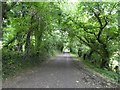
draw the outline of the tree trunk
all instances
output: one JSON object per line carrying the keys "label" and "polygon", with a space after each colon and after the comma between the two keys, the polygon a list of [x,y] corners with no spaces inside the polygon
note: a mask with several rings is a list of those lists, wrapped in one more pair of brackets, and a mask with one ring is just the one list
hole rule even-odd
{"label": "tree trunk", "polygon": [[88,57],[91,61],[91,57],[94,52],[92,49],[88,55]]}
{"label": "tree trunk", "polygon": [[101,63],[100,67],[101,65],[101,68],[108,68],[109,66],[109,54],[108,50],[104,47],[102,55],[102,59]]}
{"label": "tree trunk", "polygon": [[101,63],[100,67],[103,68],[108,68],[108,62],[107,58],[103,58],[101,62]]}
{"label": "tree trunk", "polygon": [[33,30],[29,30],[27,34],[25,47],[26,54],[27,56],[30,52],[30,45],[31,47],[30,42],[30,38],[32,31]]}

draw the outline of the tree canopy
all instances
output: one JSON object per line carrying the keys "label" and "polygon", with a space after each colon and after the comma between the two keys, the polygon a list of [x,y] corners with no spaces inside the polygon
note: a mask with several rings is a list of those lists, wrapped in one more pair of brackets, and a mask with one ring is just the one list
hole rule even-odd
{"label": "tree canopy", "polygon": [[[3,44],[2,48],[3,52],[3,64],[10,65],[15,62],[12,57],[15,57],[12,55],[18,55],[23,58],[22,59],[26,60],[30,58],[31,57],[41,57],[45,55],[52,55],[57,51],[62,52],[66,49],[70,49],[70,52],[78,54],[78,55],[84,59],[89,61],[97,65],[102,68],[110,68],[111,66],[110,62],[114,60],[119,61],[120,52],[118,47],[119,45],[119,37],[118,16],[118,11],[119,13],[118,7],[119,3],[115,2],[69,2],[62,0],[64,1],[56,2],[2,2],[2,21],[3,19],[2,28],[3,35],[2,40]],[[15,54],[10,54],[13,53]]]}

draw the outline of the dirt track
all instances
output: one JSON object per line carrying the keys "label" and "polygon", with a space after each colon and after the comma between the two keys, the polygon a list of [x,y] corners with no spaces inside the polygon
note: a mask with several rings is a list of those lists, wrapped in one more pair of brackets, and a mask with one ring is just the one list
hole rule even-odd
{"label": "dirt track", "polygon": [[69,54],[62,54],[53,59],[54,60],[49,60],[44,63],[37,68],[35,68],[31,70],[26,71],[26,72],[19,75],[14,78],[14,79],[6,81],[3,84],[3,88],[110,88],[112,87],[113,88],[117,86],[111,84],[111,83],[106,82],[105,80],[101,79],[101,77],[92,74],[92,73],[85,69],[83,65],[81,64],[80,63],[78,68],[77,63],[76,65],[77,61],[72,58]]}

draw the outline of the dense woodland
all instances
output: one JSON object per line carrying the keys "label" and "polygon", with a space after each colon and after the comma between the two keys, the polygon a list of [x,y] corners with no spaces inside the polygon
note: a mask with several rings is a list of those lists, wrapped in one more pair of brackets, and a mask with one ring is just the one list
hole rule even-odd
{"label": "dense woodland", "polygon": [[51,56],[55,55],[57,53],[61,53],[67,49],[72,53],[76,54],[81,58],[87,62],[89,62],[94,66],[96,66],[102,69],[106,69],[118,73],[119,64],[120,60],[119,40],[119,29],[118,24],[119,12],[118,7],[119,3],[115,2],[67,2],[63,0],[64,1],[58,2],[2,2],[2,31],[3,35],[2,40],[2,52],[3,74],[3,78],[5,78],[11,75],[17,71],[26,67],[40,63]]}

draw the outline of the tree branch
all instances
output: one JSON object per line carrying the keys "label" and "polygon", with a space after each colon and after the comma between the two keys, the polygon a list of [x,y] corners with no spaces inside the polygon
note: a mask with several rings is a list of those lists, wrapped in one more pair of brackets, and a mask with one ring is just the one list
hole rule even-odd
{"label": "tree branch", "polygon": [[15,41],[18,35],[18,32],[8,43],[3,46],[4,47],[8,47],[9,45],[10,44]]}
{"label": "tree branch", "polygon": [[110,16],[113,10],[117,4],[116,2],[111,9],[109,14]]}

